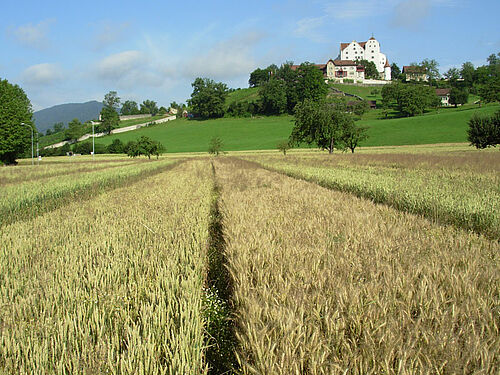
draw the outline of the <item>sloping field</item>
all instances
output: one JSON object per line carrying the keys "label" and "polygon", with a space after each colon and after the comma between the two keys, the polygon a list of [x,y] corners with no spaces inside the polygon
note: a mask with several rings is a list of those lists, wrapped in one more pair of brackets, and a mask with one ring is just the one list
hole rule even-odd
{"label": "sloping field", "polygon": [[[292,131],[294,118],[290,116],[280,116],[278,117],[226,118],[202,121],[181,119],[131,132],[109,136],[97,139],[97,143],[108,145],[115,139],[119,139],[125,142],[136,139],[143,135],[150,137],[164,144],[168,153],[185,152],[206,152],[210,141],[214,137],[221,137],[224,151],[258,150],[275,149],[278,142],[288,139]],[[404,145],[467,142],[467,122],[474,113],[489,115],[500,109],[499,105],[491,105],[478,108],[442,110],[439,114],[427,114],[422,116],[384,120],[370,119],[362,120],[358,124],[369,127],[369,139],[360,145],[365,146]]]}
{"label": "sloping field", "polygon": [[498,152],[461,151],[448,145],[436,153],[397,150],[329,157],[317,152],[301,152],[285,157],[276,153],[242,153],[237,156],[165,158],[155,161],[117,158],[43,159],[49,165],[0,168],[2,220],[0,226],[0,373],[10,374],[361,374],[496,374],[500,369],[499,301],[500,275]]}

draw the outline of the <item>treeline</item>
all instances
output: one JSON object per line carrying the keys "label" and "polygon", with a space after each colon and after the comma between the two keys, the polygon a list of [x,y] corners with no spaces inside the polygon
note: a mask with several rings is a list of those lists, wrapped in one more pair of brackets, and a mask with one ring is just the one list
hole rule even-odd
{"label": "treeline", "polygon": [[[420,63],[413,63],[409,65],[419,67],[428,76],[428,82],[424,83],[437,88],[451,88],[450,97],[451,104],[457,105],[467,103],[469,93],[470,94],[478,95],[484,103],[500,101],[500,53],[495,54],[491,54],[487,59],[488,64],[476,67],[470,62],[464,62],[460,68],[451,68],[442,75],[439,73],[439,64],[436,60],[430,59],[425,59]],[[396,63],[391,64],[392,80],[397,81],[402,83],[406,82],[408,77],[403,73]]]}
{"label": "treeline", "polygon": [[90,155],[92,152],[94,146],[94,154],[126,154],[131,157],[137,157],[143,155],[148,157],[155,156],[158,158],[162,153],[166,151],[165,147],[159,142],[145,136],[141,136],[138,140],[124,143],[119,139],[114,139],[112,143],[107,146],[98,143],[93,145],[91,140],[88,140],[70,145],[71,144],[66,144],[61,147],[44,149],[40,150],[40,156],[44,157],[49,156],[64,156],[73,154]]}
{"label": "treeline", "polygon": [[[95,126],[95,131],[108,133],[119,126],[120,119],[119,118],[120,115],[129,115],[150,114],[153,116],[167,114],[169,111],[163,106],[158,107],[157,102],[148,99],[139,104],[132,100],[127,100],[122,103],[116,91],[110,91],[105,96],[103,102],[104,105],[100,113],[101,122]],[[63,122],[55,123],[52,128],[48,129],[45,135],[49,135],[58,134],[64,131],[64,136],[62,140],[72,141],[91,131],[91,122],[81,123],[78,119],[74,119],[69,123],[67,129]],[[185,105],[172,102],[169,108],[174,108],[181,112],[185,109]]]}
{"label": "treeline", "polygon": [[216,82],[207,78],[197,78],[193,83],[193,92],[188,102],[191,113],[195,117],[206,119],[227,116],[241,117],[258,114],[271,115],[278,115],[286,113],[292,114],[296,105],[307,99],[320,100],[326,98],[328,87],[324,80],[323,73],[315,65],[306,62],[296,68],[292,68],[292,62],[286,62],[279,67],[272,65],[264,70],[258,69],[250,74],[250,86],[254,87],[259,86],[258,99],[251,101],[239,101],[231,103],[227,108],[225,104],[229,91],[226,85],[221,82]]}

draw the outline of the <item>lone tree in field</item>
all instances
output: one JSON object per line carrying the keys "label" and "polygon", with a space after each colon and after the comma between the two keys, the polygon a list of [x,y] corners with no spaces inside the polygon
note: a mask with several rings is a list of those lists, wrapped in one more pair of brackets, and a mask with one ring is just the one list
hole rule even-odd
{"label": "lone tree in field", "polygon": [[158,158],[165,150],[164,146],[159,142],[145,136],[141,136],[136,142],[132,141],[127,144],[127,155],[130,157],[136,157],[142,155],[147,156],[149,160],[153,154]]}
{"label": "lone tree in field", "polygon": [[214,154],[212,155],[218,156],[222,151],[223,144],[222,140],[218,137],[215,137],[210,140],[208,150],[209,154]]}
{"label": "lone tree in field", "polygon": [[290,146],[290,142],[287,140],[282,140],[284,141],[280,141],[277,145],[277,149],[281,152],[286,156],[286,152],[291,148]]}
{"label": "lone tree in field", "polygon": [[216,82],[207,78],[196,78],[192,84],[193,90],[191,97],[188,101],[189,104],[193,113],[202,118],[215,118],[222,117],[224,114],[225,101],[228,94],[227,87],[223,82]]}
{"label": "lone tree in field", "polygon": [[297,105],[295,113],[295,124],[290,139],[290,144],[297,144],[304,142],[311,144],[315,143],[320,149],[327,149],[331,155],[335,148],[345,149],[344,140],[346,131],[355,125],[352,115],[324,101],[317,102],[312,100],[305,100],[304,102]]}
{"label": "lone tree in field", "polygon": [[483,149],[491,146],[495,147],[500,144],[500,111],[497,111],[494,115],[486,117],[475,115],[468,121],[469,128],[467,131],[468,135],[468,139],[471,144],[472,145],[479,149]]}
{"label": "lone tree in field", "polygon": [[[31,132],[30,127],[34,126],[32,122],[32,109],[30,101],[23,90],[17,85],[10,84],[7,80],[0,79],[0,164],[15,164],[17,159],[31,146]],[[23,123],[28,125],[21,125]]]}
{"label": "lone tree in field", "polygon": [[356,147],[358,147],[359,143],[364,140],[368,139],[368,133],[367,135],[368,128],[366,127],[357,126],[354,122],[348,122],[344,127],[342,137],[342,142],[345,148],[349,148],[353,154]]}

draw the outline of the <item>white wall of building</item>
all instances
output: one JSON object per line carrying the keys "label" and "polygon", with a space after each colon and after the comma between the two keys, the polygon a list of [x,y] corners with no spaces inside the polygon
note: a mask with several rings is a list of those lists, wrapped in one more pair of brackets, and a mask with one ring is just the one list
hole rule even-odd
{"label": "white wall of building", "polygon": [[362,59],[373,62],[381,76],[381,79],[390,80],[391,76],[390,72],[388,73],[386,65],[387,59],[386,55],[380,52],[380,44],[375,38],[371,38],[366,42],[359,42],[353,41],[346,47],[340,51],[340,59],[343,60],[363,60]]}

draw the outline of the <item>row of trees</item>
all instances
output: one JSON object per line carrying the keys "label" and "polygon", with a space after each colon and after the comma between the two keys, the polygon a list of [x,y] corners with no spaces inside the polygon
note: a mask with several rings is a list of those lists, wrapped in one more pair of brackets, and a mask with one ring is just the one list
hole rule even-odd
{"label": "row of trees", "polygon": [[[310,144],[316,144],[319,148],[328,150],[330,154],[336,149],[344,150],[349,149],[353,152],[360,142],[367,139],[367,132],[368,128],[356,125],[355,120],[353,115],[346,111],[346,107],[323,100],[318,101],[311,99],[305,99],[303,102],[298,104],[295,109],[295,125],[292,131],[289,141],[289,145],[297,145],[303,142]],[[283,144],[278,146],[283,149]]]}
{"label": "row of trees", "polygon": [[[491,54],[487,59],[487,64],[476,68],[472,62],[464,62],[460,68],[450,68],[441,76],[439,69],[439,64],[436,60],[430,59],[425,59],[419,63],[413,63],[409,65],[421,67],[428,77],[430,85],[441,88],[452,88],[451,96],[452,104],[464,104],[469,93],[479,95],[483,102],[491,102],[500,101],[500,53],[496,54]],[[404,82],[407,79],[395,62],[391,66],[392,80]]]}
{"label": "row of trees", "polygon": [[[119,139],[115,139],[110,145],[106,146],[99,144],[95,144],[94,149],[96,154],[103,154],[107,153],[112,154],[122,154],[124,153],[131,157],[137,157],[143,155],[148,157],[155,156],[158,158],[165,150],[164,146],[159,142],[155,141],[150,138],[142,135],[138,140],[124,143]],[[72,145],[68,144],[58,148],[50,149],[43,149],[39,152],[41,156],[64,156],[70,153],[86,155],[91,154],[93,146],[91,141],[84,141]]]}
{"label": "row of trees", "polygon": [[429,86],[421,85],[405,84],[398,82],[386,85],[382,89],[382,100],[384,109],[387,111],[388,108],[395,108],[402,116],[413,116],[418,114],[422,114],[425,109],[431,107],[436,107],[440,106],[441,102],[440,98],[436,95],[435,88]]}
{"label": "row of trees", "polygon": [[131,115],[146,114],[150,114],[154,116],[158,114],[165,114],[169,111],[163,106],[159,107],[155,101],[150,100],[146,100],[139,106],[137,102],[130,100],[128,100],[123,103],[120,112],[121,115]]}
{"label": "row of trees", "polygon": [[297,67],[288,62],[279,67],[272,65],[265,69],[258,69],[252,72],[250,80],[252,87],[260,86],[258,101],[250,102],[233,102],[226,111],[225,104],[228,93],[227,85],[207,78],[197,78],[193,83],[193,93],[188,101],[191,111],[196,117],[205,118],[215,118],[223,116],[227,113],[234,116],[242,116],[246,114],[258,114],[277,115],[285,113],[292,114],[296,105],[307,99],[316,100],[321,100],[325,98],[329,89],[324,80],[323,74],[314,64],[304,63]]}

